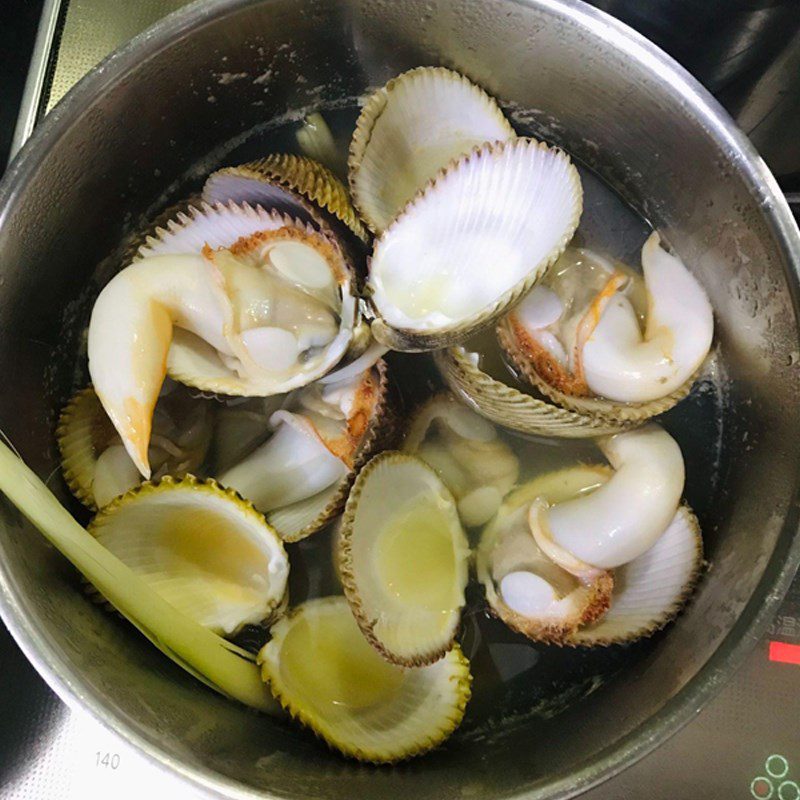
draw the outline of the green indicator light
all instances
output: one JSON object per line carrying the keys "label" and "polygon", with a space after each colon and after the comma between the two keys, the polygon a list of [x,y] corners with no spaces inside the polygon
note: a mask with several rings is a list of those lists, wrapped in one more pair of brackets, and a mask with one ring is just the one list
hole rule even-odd
{"label": "green indicator light", "polygon": [[782,778],[786,776],[789,769],[789,765],[787,760],[783,755],[777,754],[772,754],[767,759],[765,763],[765,768],[768,775],[774,778]]}
{"label": "green indicator light", "polygon": [[[758,800],[770,800],[773,796],[775,789],[773,783],[769,778],[762,776],[758,776],[752,780],[750,787],[752,797]],[[787,796],[786,800],[791,800]]]}
{"label": "green indicator light", "polygon": [[794,780],[788,780],[781,783],[778,788],[778,796],[779,800],[800,800],[800,787]]}

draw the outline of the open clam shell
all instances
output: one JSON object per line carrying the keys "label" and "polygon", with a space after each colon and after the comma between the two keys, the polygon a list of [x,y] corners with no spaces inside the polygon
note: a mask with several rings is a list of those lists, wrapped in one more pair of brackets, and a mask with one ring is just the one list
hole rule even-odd
{"label": "open clam shell", "polygon": [[501,426],[527,434],[565,438],[589,438],[613,434],[629,428],[635,423],[627,421],[614,421],[561,407],[498,380],[480,367],[477,354],[471,354],[462,347],[455,347],[434,353],[434,360],[441,375],[450,389],[484,417]]}
{"label": "open clam shell", "polygon": [[396,452],[386,452],[374,458],[362,470],[347,501],[339,541],[340,572],[346,596],[361,629],[368,641],[388,660],[401,665],[416,666],[434,662],[450,649],[458,629],[465,598],[470,552],[453,497],[433,470],[416,457]]}
{"label": "open clam shell", "polygon": [[570,644],[580,628],[603,617],[611,602],[614,579],[610,572],[599,570],[581,581],[551,561],[534,540],[528,522],[528,510],[534,499],[543,496],[555,503],[596,487],[606,480],[610,470],[604,467],[582,466],[536,477],[509,495],[495,517],[483,531],[476,557],[476,570],[491,611],[511,628],[533,640],[563,645]]}
{"label": "open clam shell", "polygon": [[477,330],[492,323],[527,292],[565,248],[577,227],[582,207],[582,189],[577,171],[565,153],[529,138],[485,145],[452,163],[407,204],[376,241],[370,265],[366,288],[375,319],[371,327],[376,340],[395,349],[410,351],[439,349],[462,340]]}
{"label": "open clam shell", "polygon": [[435,664],[414,669],[406,669],[389,663],[370,647],[362,635],[343,597],[329,597],[305,602],[273,627],[271,640],[261,650],[258,657],[264,679],[281,705],[295,718],[344,755],[366,762],[392,763],[425,753],[442,743],[461,723],[470,694],[471,679],[468,662],[457,645]]}
{"label": "open clam shell", "polygon": [[495,427],[450,394],[442,393],[431,398],[416,410],[411,418],[402,447],[403,451],[417,456],[434,469],[456,499],[460,517],[466,527],[482,526],[493,517],[506,495],[516,483],[519,472],[519,460],[508,445],[499,438]]}
{"label": "open clam shell", "polygon": [[418,191],[452,160],[466,154],[482,143],[514,138],[514,131],[493,98],[462,75],[441,67],[420,67],[408,71],[392,79],[369,98],[357,121],[351,144],[348,165],[351,192],[355,203],[369,227],[376,233],[381,233]]}
{"label": "open clam shell", "polygon": [[347,352],[360,321],[360,307],[354,295],[356,279],[354,270],[334,239],[302,222],[279,213],[248,205],[231,202],[225,205],[190,207],[187,213],[180,213],[164,227],[157,230],[139,249],[138,260],[153,256],[208,252],[235,247],[240,257],[254,257],[263,240],[281,237],[306,242],[323,253],[338,284],[338,301],[339,333],[323,351],[306,360],[302,368],[286,376],[279,372],[264,377],[242,374],[223,360],[215,348],[199,337],[181,328],[175,328],[167,363],[168,372],[176,380],[204,391],[227,395],[248,396],[263,396],[285,392],[312,382],[328,372],[339,363]]}
{"label": "open clam shell", "polygon": [[[56,433],[64,478],[72,493],[91,510],[101,508],[115,498],[140,484],[142,477],[131,459],[92,387],[87,387],[72,398],[62,412]],[[213,421],[213,406],[208,400],[191,396],[184,387],[173,383],[167,392],[162,392],[153,417],[153,431],[149,451],[154,478],[159,479],[167,475],[178,478],[196,470],[205,460],[211,440]]]}
{"label": "open clam shell", "polygon": [[560,390],[543,378],[534,358],[530,357],[531,349],[524,347],[527,336],[516,326],[512,315],[501,320],[497,327],[498,340],[519,372],[541,393],[560,407],[598,425],[616,426],[619,431],[627,425],[642,423],[671,409],[689,394],[696,379],[696,375],[674,392],[660,399],[641,403],[622,403],[599,397],[573,395]]}
{"label": "open clam shell", "polygon": [[331,218],[337,220],[365,244],[369,237],[350,200],[345,186],[330,169],[308,157],[289,154],[272,154],[263,158],[237,166],[220,169],[210,175],[203,188],[203,200],[210,204],[234,202],[275,209],[311,222],[319,222],[322,211],[326,216],[326,222],[330,224]]}
{"label": "open clam shell", "polygon": [[[491,610],[511,628],[532,638],[569,646],[600,646],[628,642],[651,635],[674,619],[691,595],[702,569],[702,539],[697,519],[688,506],[682,505],[664,532],[648,551],[611,572],[598,571],[595,596],[572,593],[572,608],[561,599],[559,608],[551,607],[552,611],[569,610],[568,623],[555,626],[537,616],[519,613],[504,601],[502,579],[507,575],[527,571],[539,572],[551,585],[562,588],[563,598],[568,599],[570,586],[578,586],[578,580],[551,561],[536,545],[526,521],[529,504],[539,496],[556,503],[594,490],[609,480],[613,472],[604,465],[581,465],[540,476],[510,495],[498,514],[482,535],[476,559],[478,577],[484,588]],[[578,616],[577,598],[589,613]],[[530,593],[532,587],[522,585],[521,589]]]}
{"label": "open clam shell", "polygon": [[584,248],[569,247],[532,292],[500,321],[497,328],[498,341],[524,379],[557,404],[579,413],[616,422],[642,422],[671,408],[688,394],[711,344],[713,318],[705,292],[679,259],[663,250],[657,233],[650,236],[642,250],[644,277],[625,264]]}
{"label": "open clam shell", "polygon": [[[387,364],[381,359],[375,365],[353,379],[336,384],[314,385],[282,399],[281,407],[311,422],[310,434],[319,438],[321,455],[302,467],[310,481],[314,476],[309,472],[332,468],[330,484],[311,495],[285,504],[276,505],[263,494],[263,484],[270,481],[270,470],[265,461],[277,459],[276,468],[288,471],[290,459],[298,446],[289,441],[286,453],[279,448],[268,454],[255,448],[225,470],[216,472],[221,482],[235,489],[264,512],[269,522],[286,542],[296,542],[320,530],[341,511],[356,475],[365,462],[389,445],[394,435],[396,422]],[[351,390],[354,398],[346,418],[326,420],[325,396]],[[268,446],[272,435],[267,421],[265,439]],[[298,433],[301,444],[306,429]],[[269,487],[271,496],[275,487]]]}
{"label": "open clam shell", "polygon": [[204,481],[188,476],[178,481],[168,477],[157,483],[145,483],[113,501],[97,514],[88,529],[104,546],[149,583],[158,594],[192,619],[220,634],[232,634],[245,624],[268,621],[283,608],[290,565],[281,540],[261,514],[232,491],[226,491],[213,481]]}
{"label": "open clam shell", "polygon": [[665,626],[675,618],[689,599],[702,572],[703,560],[703,544],[698,520],[690,508],[684,504],[678,510],[671,524],[649,551],[614,571],[614,589],[609,610],[603,618],[574,632],[567,643],[582,646],[608,645],[632,641],[651,635]]}

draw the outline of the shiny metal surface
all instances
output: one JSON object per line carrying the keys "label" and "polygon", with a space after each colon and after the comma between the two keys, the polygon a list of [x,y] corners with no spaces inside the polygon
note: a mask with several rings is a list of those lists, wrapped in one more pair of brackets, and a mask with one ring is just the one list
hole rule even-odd
{"label": "shiny metal surface", "polygon": [[59,53],[48,92],[45,110],[50,111],[69,89],[95,65],[117,47],[171,12],[187,4],[188,0],[138,0],[126,4],[125,14],[108,14],[108,0],[71,0],[67,3],[58,47]]}
{"label": "shiny metal surface", "polygon": [[10,150],[11,155],[15,154],[32,133],[38,119],[40,104],[44,93],[48,69],[54,44],[61,5],[61,0],[46,0],[44,5],[35,43],[31,58],[31,62],[21,103],[21,107]]}
{"label": "shiny metal surface", "polygon": [[[91,605],[77,592],[75,575],[5,506],[0,544],[2,615],[24,650],[63,697],[85,708],[157,761],[200,786],[227,797],[339,798],[344,797],[566,797],[591,785],[651,749],[695,713],[758,638],[793,573],[798,557],[797,525],[798,341],[795,305],[800,239],[770,174],[714,101],[656,48],[612,20],[576,2],[491,0],[453,3],[227,1],[194,5],[165,21],[107,61],[54,110],[13,165],[0,189],[0,326],[0,364],[13,391],[0,395],[0,425],[43,476],[53,471],[51,418],[68,378],[56,369],[58,348],[74,347],[60,316],[83,317],[94,270],[130,226],[174,184],[176,192],[224,154],[214,149],[283,112],[341,102],[413,64],[441,62],[461,69],[525,114],[531,123],[592,167],[653,222],[694,267],[709,290],[718,315],[721,353],[730,376],[721,490],[709,515],[706,540],[712,568],[688,611],[644,660],[576,708],[513,733],[491,732],[479,741],[455,741],[441,752],[397,770],[371,770],[344,762],[297,731],[262,719],[209,693],[155,654],[132,632]],[[245,72],[248,79],[220,83],[219,74]]]}

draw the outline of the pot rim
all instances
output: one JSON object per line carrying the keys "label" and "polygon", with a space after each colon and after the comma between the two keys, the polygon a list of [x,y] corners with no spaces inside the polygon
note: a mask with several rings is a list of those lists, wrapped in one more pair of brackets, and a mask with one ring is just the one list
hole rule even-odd
{"label": "pot rim", "polygon": [[[526,787],[517,794],[518,800],[567,800],[616,775],[658,747],[693,718],[702,707],[714,697],[760,639],[789,588],[800,561],[800,499],[796,485],[792,503],[765,571],[741,615],[704,666],[652,717],[611,746],[589,757],[575,770]],[[577,0],[505,0],[520,7],[536,7],[567,20],[613,46],[668,83],[673,94],[682,98],[705,126],[706,132],[737,157],[737,170],[759,201],[767,223],[789,266],[787,277],[797,315],[800,299],[800,233],[777,182],[749,140],[711,94],[679,64],[648,39],[606,13]],[[79,122],[83,109],[96,97],[126,77],[144,58],[149,58],[208,23],[253,4],[255,0],[197,0],[162,19],[105,58],[67,93],[36,129],[9,166],[0,185],[0,226],[6,221],[8,209],[49,150],[70,127]],[[141,752],[153,765],[182,778],[203,794],[237,800],[252,800],[282,797],[270,792],[252,790],[207,768],[190,766],[166,753],[154,738],[140,732],[120,716],[109,712],[101,697],[95,695],[26,614],[25,597],[5,561],[0,558],[0,616],[30,662],[69,708],[87,711],[95,720]]]}

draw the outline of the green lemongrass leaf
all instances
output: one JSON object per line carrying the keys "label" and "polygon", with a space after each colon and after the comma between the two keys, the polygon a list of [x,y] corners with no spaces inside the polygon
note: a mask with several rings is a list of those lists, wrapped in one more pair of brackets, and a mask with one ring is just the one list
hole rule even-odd
{"label": "green lemongrass leaf", "polygon": [[248,706],[269,713],[278,713],[280,709],[261,677],[253,656],[190,619],[162,598],[140,577],[90,535],[69,513],[46,486],[11,449],[0,441],[0,490],[22,513],[97,589],[110,604],[175,663],[213,689]]}

